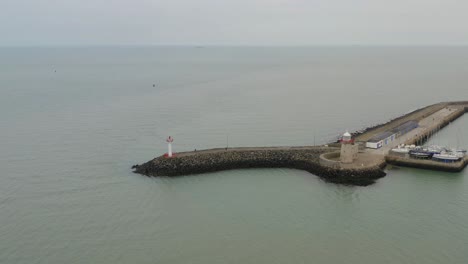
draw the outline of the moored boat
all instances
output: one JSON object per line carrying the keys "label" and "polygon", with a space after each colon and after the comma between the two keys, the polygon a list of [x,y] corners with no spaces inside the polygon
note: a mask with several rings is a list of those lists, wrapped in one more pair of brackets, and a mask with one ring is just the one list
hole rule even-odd
{"label": "moored boat", "polygon": [[398,148],[394,148],[390,150],[393,152],[398,153],[402,153],[406,154],[409,153],[410,149],[409,148],[399,147]]}
{"label": "moored boat", "polygon": [[415,150],[410,150],[409,153],[410,157],[417,158],[427,159],[431,158],[434,154],[435,153],[432,153],[423,149],[413,149]]}
{"label": "moored boat", "polygon": [[468,150],[462,149],[451,149],[452,152],[461,153],[465,154],[467,151]]}
{"label": "moored boat", "polygon": [[414,145],[410,145],[400,144],[395,148],[391,149],[391,151],[397,153],[408,154],[411,150],[416,148],[416,146]]}
{"label": "moored boat", "polygon": [[448,162],[454,162],[459,160],[462,158],[458,155],[450,152],[443,152],[439,154],[434,154],[432,157],[433,160]]}

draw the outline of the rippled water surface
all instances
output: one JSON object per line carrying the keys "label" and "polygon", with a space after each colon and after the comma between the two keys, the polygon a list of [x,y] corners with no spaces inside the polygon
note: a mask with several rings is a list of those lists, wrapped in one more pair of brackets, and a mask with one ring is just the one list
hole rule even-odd
{"label": "rippled water surface", "polygon": [[[286,169],[239,170],[175,178],[149,178],[131,173],[130,166],[166,152],[165,136],[175,136],[174,151],[230,146],[306,145],[325,143],[346,130],[355,130],[384,121],[439,100],[468,100],[468,48],[376,48],[368,47],[338,48],[292,48],[90,47],[86,48],[0,48],[0,263],[466,263],[468,256],[468,170],[453,174],[402,168],[388,168],[388,176],[369,187],[348,187],[326,183],[306,172]],[[468,116],[464,116],[434,137],[431,143],[468,147]]]}

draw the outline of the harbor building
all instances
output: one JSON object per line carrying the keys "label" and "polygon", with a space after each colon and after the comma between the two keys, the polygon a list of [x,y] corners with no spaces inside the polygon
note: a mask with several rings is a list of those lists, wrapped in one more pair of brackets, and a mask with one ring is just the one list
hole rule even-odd
{"label": "harbor building", "polygon": [[378,134],[373,137],[366,142],[366,146],[367,148],[378,149],[382,147],[391,143],[399,137],[418,127],[418,122],[414,121],[408,121],[392,129]]}

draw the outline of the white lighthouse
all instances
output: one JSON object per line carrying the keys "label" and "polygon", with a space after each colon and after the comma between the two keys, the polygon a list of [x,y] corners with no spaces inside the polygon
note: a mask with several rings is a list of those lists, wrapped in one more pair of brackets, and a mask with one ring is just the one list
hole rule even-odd
{"label": "white lighthouse", "polygon": [[172,145],[173,139],[170,135],[166,140],[166,141],[168,144],[168,150],[167,157],[171,157],[173,156],[172,151]]}

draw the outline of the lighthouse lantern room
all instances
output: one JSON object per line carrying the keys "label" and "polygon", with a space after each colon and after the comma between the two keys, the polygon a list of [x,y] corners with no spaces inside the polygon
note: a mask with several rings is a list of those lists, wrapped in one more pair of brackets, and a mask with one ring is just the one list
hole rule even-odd
{"label": "lighthouse lantern room", "polygon": [[353,143],[352,135],[347,131],[343,134],[341,142],[347,144]]}

